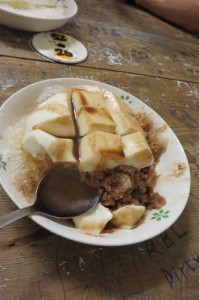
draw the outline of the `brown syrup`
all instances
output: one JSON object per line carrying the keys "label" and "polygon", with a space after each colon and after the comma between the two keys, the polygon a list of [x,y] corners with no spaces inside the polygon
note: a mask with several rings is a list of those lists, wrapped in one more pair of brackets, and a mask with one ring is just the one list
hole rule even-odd
{"label": "brown syrup", "polygon": [[95,114],[99,112],[98,111],[96,108],[92,107],[84,107],[84,110],[89,113],[91,114]]}
{"label": "brown syrup", "polygon": [[75,130],[75,134],[73,150],[73,154],[75,158],[78,162],[80,161],[79,148],[79,130],[77,122],[77,117],[73,102],[73,99],[70,99],[71,111],[72,119]]}
{"label": "brown syrup", "polygon": [[79,95],[82,105],[85,106],[87,105],[87,101],[85,96],[80,92],[79,91]]}

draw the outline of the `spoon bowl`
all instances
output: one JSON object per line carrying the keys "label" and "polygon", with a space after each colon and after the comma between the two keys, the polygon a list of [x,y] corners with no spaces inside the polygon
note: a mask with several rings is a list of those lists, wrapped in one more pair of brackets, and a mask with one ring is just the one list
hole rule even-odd
{"label": "spoon bowl", "polygon": [[88,186],[81,182],[79,174],[75,168],[67,167],[62,165],[58,165],[51,169],[42,179],[38,185],[36,192],[36,199],[35,203],[31,206],[20,209],[6,215],[0,217],[0,229],[7,225],[19,219],[29,215],[36,214],[44,215],[50,218],[56,218],[69,219],[74,217],[85,213],[92,209],[99,201],[99,197],[97,189]]}

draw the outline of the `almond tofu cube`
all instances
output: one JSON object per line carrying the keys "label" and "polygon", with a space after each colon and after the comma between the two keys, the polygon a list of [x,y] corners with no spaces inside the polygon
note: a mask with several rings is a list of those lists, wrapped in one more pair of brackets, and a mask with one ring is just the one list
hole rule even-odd
{"label": "almond tofu cube", "polygon": [[68,102],[69,97],[67,93],[60,93],[55,95],[54,95],[38,106],[32,113],[28,115],[26,119],[25,124],[26,133],[33,129],[39,129],[58,137],[75,137],[75,131],[74,127],[70,108]]}
{"label": "almond tofu cube", "polygon": [[58,93],[55,94],[51,96],[46,100],[40,103],[39,107],[45,106],[46,104],[57,103],[64,103],[68,104],[69,101],[71,97],[71,92],[70,90],[66,90],[66,91]]}
{"label": "almond tofu cube", "polygon": [[80,167],[83,172],[90,172],[94,171],[98,169],[110,169],[122,164],[124,161],[124,154],[122,142],[121,137],[117,135],[108,133],[96,131],[84,137],[80,140],[80,160],[81,164]]}
{"label": "almond tofu cube", "polygon": [[103,108],[103,103],[102,94],[100,89],[87,90],[83,89],[77,89],[79,90],[75,90],[72,94],[72,96],[73,104],[77,115],[84,107],[92,107],[99,108]]}
{"label": "almond tofu cube", "polygon": [[122,137],[123,147],[124,145],[125,160],[124,164],[127,165],[132,166],[139,169],[144,168],[153,164],[154,160],[154,158],[151,150],[144,135],[143,134],[139,132],[135,132],[124,136]]}
{"label": "almond tofu cube", "polygon": [[53,136],[38,129],[37,130],[33,130],[26,134],[22,141],[22,145],[23,149],[30,153],[33,157],[35,157],[39,159],[43,159],[44,155],[47,154],[50,156],[53,162],[65,162],[72,163],[76,162],[76,160],[73,154],[73,140],[69,139],[60,139]]}
{"label": "almond tofu cube", "polygon": [[119,111],[107,109],[107,110],[116,124],[115,133],[122,136],[130,133],[137,132],[143,132],[138,122],[135,117],[131,114],[121,111]]}
{"label": "almond tofu cube", "polygon": [[44,132],[40,130],[32,130],[25,135],[22,141],[22,148],[33,156],[39,159],[41,157],[42,159],[44,154],[48,153],[50,147],[53,142],[55,142],[56,138],[51,135]]}
{"label": "almond tofu cube", "polygon": [[76,227],[77,228],[85,232],[86,232],[97,235],[104,229],[106,225],[112,218],[112,214],[109,209],[105,207],[101,204],[99,203],[90,211],[84,214],[73,218],[73,221]]}
{"label": "almond tofu cube", "polygon": [[90,107],[86,107],[81,110],[77,116],[77,122],[79,130],[79,134],[80,136],[84,136],[92,132],[97,131],[101,131],[105,132],[114,133],[115,129],[115,124],[111,117],[105,109],[101,108]]}
{"label": "almond tofu cube", "polygon": [[51,134],[57,137],[68,138],[76,137],[75,136],[75,131],[71,116],[66,114],[67,115],[60,117],[55,118],[57,119],[52,119],[41,123],[37,125],[35,125],[33,129],[38,129],[42,130],[47,133]]}
{"label": "almond tofu cube", "polygon": [[53,142],[50,147],[48,153],[51,158],[53,162],[60,162],[73,163],[77,162],[73,152],[74,144],[73,140],[71,139],[56,138],[56,141]]}
{"label": "almond tofu cube", "polygon": [[127,205],[118,209],[113,212],[113,217],[111,223],[118,228],[125,229],[130,229],[134,228],[136,224],[144,214],[146,209],[144,208],[146,207],[138,205],[130,204],[132,205]]}
{"label": "almond tofu cube", "polygon": [[120,112],[121,111],[125,113],[129,113],[132,114],[132,110],[129,108],[127,104],[123,103],[123,101],[117,96],[109,91],[103,89],[102,92],[103,93],[104,107],[108,110],[116,111]]}
{"label": "almond tofu cube", "polygon": [[96,138],[96,132],[94,132],[80,139],[79,148],[80,163],[80,167],[81,171],[86,172],[91,172],[96,170],[99,164],[101,159],[101,155],[99,151],[98,150],[98,146]]}

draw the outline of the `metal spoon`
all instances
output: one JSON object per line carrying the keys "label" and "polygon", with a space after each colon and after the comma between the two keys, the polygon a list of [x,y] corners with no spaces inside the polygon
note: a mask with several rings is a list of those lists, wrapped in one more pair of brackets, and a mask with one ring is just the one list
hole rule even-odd
{"label": "metal spoon", "polygon": [[47,217],[62,218],[68,219],[82,214],[88,211],[96,205],[99,200],[99,196],[96,189],[88,186],[80,181],[79,174],[74,168],[66,167],[59,165],[54,168],[50,170],[47,174],[40,182],[37,188],[36,195],[36,199],[35,203],[31,206],[20,209],[3,216],[0,216],[0,229],[7,225],[18,220],[19,219],[29,215],[36,214],[43,215]]}

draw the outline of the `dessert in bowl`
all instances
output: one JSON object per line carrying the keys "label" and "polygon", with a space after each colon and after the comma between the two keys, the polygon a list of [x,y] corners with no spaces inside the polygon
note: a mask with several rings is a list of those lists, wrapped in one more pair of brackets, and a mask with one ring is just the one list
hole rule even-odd
{"label": "dessert in bowl", "polygon": [[76,15],[78,8],[76,2],[73,0],[64,0],[60,1],[52,0],[19,0],[21,1],[13,0],[0,0],[0,22],[1,24],[18,30],[35,32],[48,31],[57,29],[63,26],[68,20]]}
{"label": "dessert in bowl", "polygon": [[[185,155],[176,137],[171,130],[159,116],[139,100],[116,88],[97,82],[78,79],[55,79],[34,84],[20,91],[12,96],[12,100],[3,105],[1,110],[10,112],[11,106],[16,105],[29,95],[29,101],[21,111],[16,112],[12,124],[19,129],[9,136],[5,123],[2,130],[5,149],[8,141],[12,143],[12,149],[17,149],[15,156],[15,171],[12,170],[12,162],[8,163],[8,168],[15,176],[10,179],[2,169],[0,175],[3,187],[18,206],[28,205],[29,201],[40,178],[49,168],[58,163],[73,166],[79,170],[82,180],[87,184],[97,187],[99,192],[100,202],[92,211],[79,217],[73,218],[73,222],[68,222],[64,225],[38,216],[31,217],[37,222],[46,228],[65,237],[92,244],[103,245],[119,245],[130,244],[145,240],[161,232],[173,223],[183,210],[189,194],[189,169]],[[178,156],[179,162],[185,169],[179,177],[173,175],[178,164],[171,154],[174,150]],[[174,186],[179,182],[184,182],[184,187],[176,199]],[[2,157],[9,159],[13,154],[0,149]],[[153,214],[162,215],[159,229]],[[128,105],[121,100],[121,96],[126,99],[130,97],[132,104]],[[15,193],[20,194],[21,204],[11,190],[10,184]],[[170,173],[165,185],[162,178]],[[177,206],[178,210],[172,211],[171,207]],[[20,161],[21,167],[17,166],[16,160]],[[16,125],[23,116],[20,126]]]}

